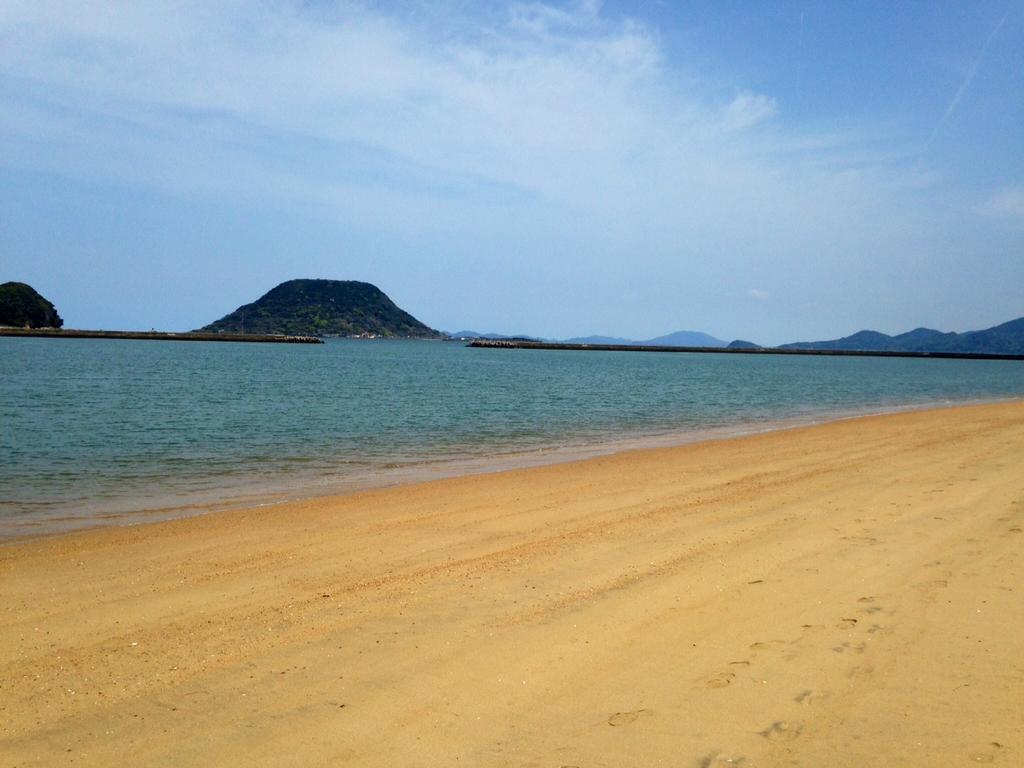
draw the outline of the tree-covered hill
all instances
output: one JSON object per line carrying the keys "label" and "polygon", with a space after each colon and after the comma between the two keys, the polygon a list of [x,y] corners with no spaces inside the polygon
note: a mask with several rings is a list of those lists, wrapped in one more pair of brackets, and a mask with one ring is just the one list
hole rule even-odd
{"label": "tree-covered hill", "polygon": [[64,324],[53,304],[27,284],[18,282],[7,282],[0,285],[0,326],[40,328],[60,328]]}
{"label": "tree-covered hill", "polygon": [[351,337],[417,338],[442,338],[443,334],[430,328],[397,306],[376,286],[365,282],[316,279],[298,279],[283,282],[254,302],[245,305],[199,330],[217,332],[300,335],[333,335]]}

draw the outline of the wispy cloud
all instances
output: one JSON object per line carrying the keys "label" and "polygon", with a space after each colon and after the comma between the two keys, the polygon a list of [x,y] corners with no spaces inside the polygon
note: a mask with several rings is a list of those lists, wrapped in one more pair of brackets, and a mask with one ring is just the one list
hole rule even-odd
{"label": "wispy cloud", "polygon": [[596,0],[582,0],[567,8],[558,7],[540,2],[514,3],[509,7],[510,26],[533,35],[546,35],[566,30],[576,30],[599,23],[601,3]]}
{"label": "wispy cloud", "polygon": [[[382,233],[392,241],[392,280],[421,284],[438,273],[436,253],[475,269],[501,270],[522,293],[557,308],[562,297],[541,295],[569,281],[582,287],[597,325],[608,303],[643,296],[620,312],[633,316],[674,318],[682,304],[703,316],[729,312],[726,303],[803,292],[813,304],[845,273],[898,274],[906,253],[931,252],[943,234],[922,208],[921,183],[931,169],[907,165],[881,130],[822,120],[813,132],[789,122],[784,99],[754,77],[749,83],[669,60],[660,34],[636,20],[605,13],[599,3],[451,4],[459,15],[445,18],[375,4],[167,0],[125,4],[8,0],[0,17],[0,166],[150,188],[182,198],[301,210],[372,243]],[[683,319],[644,319],[645,325],[620,331],[648,336]],[[587,329],[546,327],[537,310],[535,332],[570,334]],[[758,286],[745,296],[733,288],[736,273]],[[480,297],[480,312],[491,311],[496,301]],[[643,275],[643,291],[622,289]]]}
{"label": "wispy cloud", "polygon": [[[607,158],[642,147],[655,125],[672,114],[654,115],[651,88],[656,83],[659,53],[655,39],[636,24],[599,24],[595,5],[585,3],[566,10],[538,4],[516,6],[489,26],[486,39],[444,39],[437,30],[352,4],[321,15],[289,3],[268,3],[255,12],[245,3],[150,3],[120,7],[84,2],[59,9],[30,2],[8,9],[0,26],[6,44],[0,52],[0,72],[22,81],[20,113],[60,109],[65,120],[116,142],[128,142],[133,135],[170,144],[203,144],[228,159],[250,142],[262,144],[252,153],[255,167],[275,135],[284,143],[307,139],[327,141],[325,156],[362,154],[364,171],[373,160],[432,170],[449,179],[461,176],[558,196],[558,186],[578,177],[583,156]],[[345,162],[336,167],[338,184],[348,183]]]}
{"label": "wispy cloud", "polygon": [[926,143],[926,147],[932,143],[941,129],[954,113],[970,87],[982,64],[986,51],[1009,17],[1009,10],[1002,17],[985,40],[978,54],[969,67],[958,88],[942,116],[936,124]]}
{"label": "wispy cloud", "polygon": [[724,109],[722,124],[727,131],[737,131],[752,127],[776,115],[778,110],[775,99],[762,95],[744,92],[737,95],[729,105]]}
{"label": "wispy cloud", "polygon": [[1008,220],[1018,225],[1024,225],[1024,186],[1010,186],[997,191],[979,207],[980,212],[988,216]]}
{"label": "wispy cloud", "polygon": [[[302,186],[328,203],[342,189],[368,187],[416,197],[417,180],[434,176],[451,191],[463,184],[476,196],[481,183],[573,206],[589,206],[608,199],[608,184],[624,192],[658,189],[681,177],[706,186],[729,177],[775,175],[774,147],[814,140],[791,133],[770,138],[758,130],[779,111],[774,97],[742,90],[726,105],[695,87],[680,91],[678,80],[666,77],[658,36],[634,21],[610,22],[601,16],[599,4],[586,2],[566,7],[536,3],[515,5],[453,35],[426,24],[353,4],[322,11],[287,2],[265,3],[256,11],[246,3],[157,2],[119,6],[87,1],[65,4],[11,3],[0,21],[0,71],[13,86],[7,129],[25,152],[7,162],[88,164],[81,172],[135,174],[158,182],[226,186],[236,175],[249,185],[263,171],[279,190]],[[31,139],[36,130],[65,132],[46,148]],[[293,185],[279,184],[291,169],[297,175]],[[310,141],[305,159],[293,148]]]}

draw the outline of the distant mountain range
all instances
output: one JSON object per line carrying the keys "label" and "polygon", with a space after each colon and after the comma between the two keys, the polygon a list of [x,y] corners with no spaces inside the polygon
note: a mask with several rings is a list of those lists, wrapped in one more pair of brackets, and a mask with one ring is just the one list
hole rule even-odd
{"label": "distant mountain range", "polygon": [[200,329],[205,332],[361,337],[366,338],[415,338],[426,339],[443,338],[444,334],[430,328],[397,306],[376,286],[365,282],[315,279],[297,279],[281,283],[254,302],[244,305],[222,318]]}
{"label": "distant mountain range", "polygon": [[507,335],[495,333],[480,333],[473,331],[461,331],[448,334],[452,339],[481,339],[504,340],[545,341],[570,344],[649,346],[727,347],[728,343],[702,332],[684,330],[647,340],[632,340],[624,338],[597,335],[564,339],[546,339],[522,335]]}
{"label": "distant mountain range", "polygon": [[512,334],[512,335],[489,332],[480,332],[469,330],[463,330],[455,332],[445,332],[448,337],[455,340],[473,340],[477,339],[498,340],[542,341],[545,340],[537,337]]}
{"label": "distant mountain range", "polygon": [[[365,282],[316,279],[295,279],[280,284],[252,303],[245,305],[199,330],[206,332],[423,339],[500,339],[598,345],[702,347],[707,348],[759,348],[758,344],[744,340],[725,341],[700,331],[684,330],[645,340],[595,335],[561,340],[465,330],[448,334],[432,329],[399,307],[376,286]],[[1024,316],[987,329],[960,333],[921,328],[893,336],[871,330],[863,330],[840,339],[784,344],[779,349],[949,353],[1024,354]],[[0,284],[0,326],[59,328],[64,324],[53,305],[26,283],[9,282]]]}
{"label": "distant mountain range", "polygon": [[624,345],[637,346],[670,346],[693,347],[726,347],[728,343],[703,332],[686,330],[681,330],[662,336],[646,340],[633,340],[615,337],[597,336],[579,337],[563,340],[564,343]]}
{"label": "distant mountain range", "polygon": [[894,336],[870,330],[862,330],[850,336],[832,340],[811,342],[800,342],[782,345],[782,349],[806,349],[829,350],[919,352],[979,353],[998,354],[1024,354],[1024,317],[986,329],[961,333],[950,332],[946,333],[932,329],[920,328]]}
{"label": "distant mountain range", "polygon": [[[780,349],[856,351],[923,352],[991,354],[1024,354],[1024,317],[983,330],[960,333],[921,328],[893,336],[870,330],[864,330],[840,339],[809,342],[798,342],[780,345]],[[739,339],[726,342],[699,331],[680,331],[644,341],[597,335],[559,340],[520,336],[507,336],[495,333],[479,334],[468,330],[450,336],[457,338],[513,339],[575,344],[630,346],[666,346],[747,349],[756,349],[762,346],[753,342]]]}

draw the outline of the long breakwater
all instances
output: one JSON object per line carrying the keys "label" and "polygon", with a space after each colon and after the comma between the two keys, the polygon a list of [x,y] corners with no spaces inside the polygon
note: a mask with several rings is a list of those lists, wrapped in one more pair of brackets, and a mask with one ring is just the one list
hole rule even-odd
{"label": "long breakwater", "polygon": [[1024,355],[1016,354],[981,353],[889,351],[879,350],[841,350],[753,347],[748,348],[639,345],[581,344],[500,339],[477,339],[468,344],[469,347],[482,348],[550,350],[573,351],[604,351],[735,354],[762,356],[768,355],[917,358],[1000,360],[1024,360]]}
{"label": "long breakwater", "polygon": [[144,332],[130,331],[43,329],[0,328],[0,336],[52,338],[124,339],[141,340],[229,342],[278,343],[307,344],[322,344],[323,340],[315,336],[301,335],[297,336],[262,334],[188,332],[177,333],[152,331]]}

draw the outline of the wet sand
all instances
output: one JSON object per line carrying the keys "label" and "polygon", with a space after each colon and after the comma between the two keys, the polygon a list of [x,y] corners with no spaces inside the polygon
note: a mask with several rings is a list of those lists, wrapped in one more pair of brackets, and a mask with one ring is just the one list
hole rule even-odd
{"label": "wet sand", "polygon": [[887,415],[673,448],[634,451],[561,465],[458,478],[250,510],[43,538],[0,546],[0,766],[59,765],[652,766],[1024,765],[1024,402]]}

